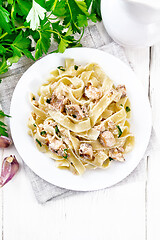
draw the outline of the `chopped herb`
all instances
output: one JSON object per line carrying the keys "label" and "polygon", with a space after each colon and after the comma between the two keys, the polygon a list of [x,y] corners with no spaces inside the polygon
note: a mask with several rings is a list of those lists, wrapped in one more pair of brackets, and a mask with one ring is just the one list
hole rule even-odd
{"label": "chopped herb", "polygon": [[1,109],[0,111],[0,118],[3,117],[7,116],[5,117],[12,117],[8,115],[6,115]]}
{"label": "chopped herb", "polygon": [[77,116],[73,114],[73,116],[72,114],[73,118],[76,118]]}
{"label": "chopped herb", "polygon": [[59,130],[57,125],[56,124],[55,129],[56,134],[58,134]]}
{"label": "chopped herb", "polygon": [[35,97],[33,95],[32,100],[35,100]]}
{"label": "chopped herb", "polygon": [[123,104],[121,104],[119,105],[123,107]]}
{"label": "chopped herb", "polygon": [[42,144],[41,143],[37,138],[36,141],[39,145],[41,148],[42,146]]}
{"label": "chopped herb", "polygon": [[67,154],[67,150],[69,149],[64,149],[64,154],[66,154],[62,157],[66,159],[67,159],[68,155]]}
{"label": "chopped herb", "polygon": [[51,100],[51,98],[49,98],[45,101],[49,104],[50,104]]}
{"label": "chopped herb", "polygon": [[2,79],[0,79],[0,84],[2,81]]}
{"label": "chopped herb", "polygon": [[72,161],[71,164],[72,165],[73,165]]}
{"label": "chopped herb", "polygon": [[109,159],[110,161],[115,160],[113,158],[109,157]]}
{"label": "chopped herb", "polygon": [[4,124],[4,123],[0,121],[0,137],[1,135],[4,136],[8,137],[7,129],[6,128],[6,124]]}
{"label": "chopped herb", "polygon": [[126,112],[130,112],[131,110],[128,105],[127,107],[126,105]]}
{"label": "chopped herb", "polygon": [[46,133],[46,131],[41,131],[40,133],[41,135],[45,135]]}
{"label": "chopped herb", "polygon": [[118,135],[119,133],[118,138],[122,135],[122,131],[119,125],[116,125],[116,126],[118,129]]}
{"label": "chopped herb", "polygon": [[74,65],[74,69],[77,70],[78,68],[78,66],[76,65]]}
{"label": "chopped herb", "polygon": [[33,124],[34,127],[36,127],[36,124]]}
{"label": "chopped herb", "polygon": [[62,67],[64,66],[62,66],[56,67],[62,71],[64,71],[66,70]]}

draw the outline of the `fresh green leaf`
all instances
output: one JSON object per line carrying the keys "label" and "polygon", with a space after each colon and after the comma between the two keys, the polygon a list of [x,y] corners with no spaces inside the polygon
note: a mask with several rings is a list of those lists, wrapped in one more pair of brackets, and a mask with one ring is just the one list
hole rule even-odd
{"label": "fresh green leaf", "polygon": [[119,105],[123,107],[123,104],[121,104]]}
{"label": "fresh green leaf", "polygon": [[42,144],[41,143],[37,138],[36,141],[39,145],[41,148],[42,146]]}
{"label": "fresh green leaf", "polygon": [[33,124],[34,127],[37,127],[36,124]]}
{"label": "fresh green leaf", "polygon": [[100,8],[101,0],[93,0],[92,2],[92,6],[91,13],[95,13],[98,20],[101,21],[102,20]]}
{"label": "fresh green leaf", "polygon": [[29,12],[26,19],[27,22],[30,22],[30,26],[32,30],[38,29],[38,28],[40,25],[40,19],[43,20],[45,16],[46,9],[45,9],[38,4],[37,2],[33,0],[33,4],[32,7]]}
{"label": "fresh green leaf", "polygon": [[123,133],[119,125],[116,125],[116,126],[118,129],[118,139],[122,134]]}
{"label": "fresh green leaf", "polygon": [[73,118],[77,118],[77,116],[73,114],[73,116],[72,114]]}
{"label": "fresh green leaf", "polygon": [[2,135],[3,136],[7,136],[8,137],[7,129],[6,128],[6,124],[4,124],[1,120],[0,123],[0,137]]}
{"label": "fresh green leaf", "polygon": [[46,133],[46,131],[41,131],[40,133],[41,135],[45,135]]}
{"label": "fresh green leaf", "polygon": [[86,26],[84,27],[88,26],[87,16],[85,15],[81,15],[80,13],[77,17],[78,21],[78,25],[79,27],[83,27]]}
{"label": "fresh green leaf", "polygon": [[109,159],[110,161],[115,160],[113,158],[109,157]]}
{"label": "fresh green leaf", "polygon": [[51,100],[51,98],[49,98],[45,101],[49,104],[50,104]]}
{"label": "fresh green leaf", "polygon": [[61,71],[65,71],[66,70],[62,67],[64,66],[58,66],[57,68],[61,70]]}
{"label": "fresh green leaf", "polygon": [[0,118],[7,116],[5,117],[12,117],[6,114],[1,110],[0,111]]}
{"label": "fresh green leaf", "polygon": [[41,57],[44,51],[46,54],[50,46],[51,41],[50,37],[51,39],[51,32],[50,23],[46,23],[41,29],[39,32],[40,36],[39,40],[37,41],[36,48],[35,59],[37,59]]}
{"label": "fresh green leaf", "polygon": [[64,149],[64,154],[66,155],[63,155],[63,158],[67,159],[68,156],[67,151],[69,149]]}
{"label": "fresh green leaf", "polygon": [[4,56],[2,60],[0,63],[0,74],[3,74],[8,71],[8,67],[9,67],[7,64],[7,62]]}
{"label": "fresh green leaf", "polygon": [[1,6],[0,7],[0,27],[6,31],[6,32],[11,33],[10,16],[9,18],[10,14],[6,9]]}
{"label": "fresh green leaf", "polygon": [[51,7],[51,9],[54,15],[60,17],[61,17],[65,16],[66,10],[66,0],[62,0],[60,1],[52,1],[53,3]]}
{"label": "fresh green leaf", "polygon": [[[58,47],[58,51],[61,53],[63,53],[66,49],[68,47],[68,43],[67,40],[66,40],[62,38]],[[62,69],[61,68],[61,70],[62,70]],[[64,71],[64,70],[63,69],[63,71]]]}
{"label": "fresh green leaf", "polygon": [[129,106],[126,106],[126,112],[130,112],[131,110]]}
{"label": "fresh green leaf", "polygon": [[85,0],[74,0],[75,2],[81,10],[85,15],[89,15],[88,11],[87,10],[87,6]]}
{"label": "fresh green leaf", "polygon": [[76,65],[74,65],[74,69],[77,70],[78,70],[78,66]]}
{"label": "fresh green leaf", "polygon": [[59,130],[57,124],[55,127],[55,133],[58,134]]}

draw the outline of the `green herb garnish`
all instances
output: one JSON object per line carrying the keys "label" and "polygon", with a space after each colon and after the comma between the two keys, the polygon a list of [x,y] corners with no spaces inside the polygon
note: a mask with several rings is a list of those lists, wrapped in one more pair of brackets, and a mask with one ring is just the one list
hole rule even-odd
{"label": "green herb garnish", "polygon": [[41,131],[40,133],[41,135],[45,135],[46,133],[46,131]]}
{"label": "green herb garnish", "polygon": [[50,104],[51,100],[51,98],[49,98],[45,101],[49,104]]}
{"label": "green herb garnish", "polygon": [[67,154],[67,150],[69,149],[64,149],[64,154],[66,155],[63,155],[63,158],[67,159],[68,155]]}
{"label": "green herb garnish", "polygon": [[[81,47],[80,41],[84,33],[84,27],[88,27],[88,21],[96,22],[97,20],[101,20],[100,4],[100,0],[50,0],[46,1],[34,0],[33,1],[29,0],[26,1],[22,0],[1,0],[0,5],[0,74],[7,72],[9,67],[14,63],[18,62],[20,58],[24,55],[33,60],[39,59],[44,53],[47,54],[51,45],[51,38],[57,43],[57,48],[54,52],[64,52],[67,47]],[[79,39],[76,39],[76,32],[80,35]]]}
{"label": "green herb garnish", "polygon": [[0,84],[2,81],[2,79],[0,79]]}
{"label": "green herb garnish", "polygon": [[[0,137],[1,135],[4,136],[8,137],[7,128],[6,127],[8,126],[1,121],[0,122]],[[7,117],[12,117],[6,114],[1,110],[0,111],[0,118]]]}
{"label": "green herb garnish", "polygon": [[110,161],[115,160],[113,158],[109,157],[109,159]]}
{"label": "green herb garnish", "polygon": [[131,110],[128,105],[127,107],[126,105],[126,112],[130,112]]}
{"label": "green herb garnish", "polygon": [[35,100],[35,97],[33,95],[32,100]]}
{"label": "green herb garnish", "polygon": [[58,134],[59,130],[57,124],[55,127],[55,133]]}
{"label": "green herb garnish", "polygon": [[37,138],[36,141],[39,145],[41,148],[42,146],[42,144],[41,143]]}
{"label": "green herb garnish", "polygon": [[36,124],[33,124],[34,127],[36,127]]}
{"label": "green herb garnish", "polygon": [[56,67],[62,71],[64,71],[66,70],[62,67],[64,66],[62,66]]}
{"label": "green herb garnish", "polygon": [[6,114],[1,110],[0,111],[0,118],[3,117],[7,116],[5,117],[12,117]]}
{"label": "green herb garnish", "polygon": [[1,135],[4,136],[8,137],[8,135],[6,127],[7,125],[0,121],[0,137]]}
{"label": "green herb garnish", "polygon": [[116,126],[118,129],[118,138],[122,135],[122,131],[119,125],[116,125]]}
{"label": "green herb garnish", "polygon": [[78,68],[78,66],[76,65],[74,65],[74,69],[77,70]]}
{"label": "green herb garnish", "polygon": [[121,104],[119,105],[123,107],[123,104]]}
{"label": "green herb garnish", "polygon": [[76,118],[77,116],[73,114],[73,116],[72,114],[73,118]]}

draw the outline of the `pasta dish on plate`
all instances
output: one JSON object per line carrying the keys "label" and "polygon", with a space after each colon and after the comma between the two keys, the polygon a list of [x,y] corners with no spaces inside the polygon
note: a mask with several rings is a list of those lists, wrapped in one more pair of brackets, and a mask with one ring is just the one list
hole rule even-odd
{"label": "pasta dish on plate", "polygon": [[133,149],[134,143],[134,137],[130,130],[130,125],[128,120],[131,114],[131,108],[129,99],[128,99],[125,85],[119,85],[115,86],[112,81],[101,68],[97,63],[90,63],[86,65],[75,65],[74,59],[65,59],[65,67],[61,66],[51,72],[51,77],[38,89],[38,97],[31,93],[30,98],[31,104],[33,109],[28,120],[29,133],[33,138],[39,150],[45,153],[51,158],[55,160],[58,168],[70,170],[72,173],[80,175],[84,173],[86,169],[107,168],[112,161],[125,162],[124,155]]}

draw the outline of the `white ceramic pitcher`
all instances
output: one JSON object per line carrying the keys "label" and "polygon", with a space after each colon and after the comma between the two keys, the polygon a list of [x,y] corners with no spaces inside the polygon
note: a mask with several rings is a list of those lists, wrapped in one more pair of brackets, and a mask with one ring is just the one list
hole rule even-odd
{"label": "white ceramic pitcher", "polygon": [[105,27],[109,34],[115,41],[124,46],[132,46],[137,47],[150,46],[154,44],[160,40],[160,0],[101,0],[101,7],[102,17]]}

